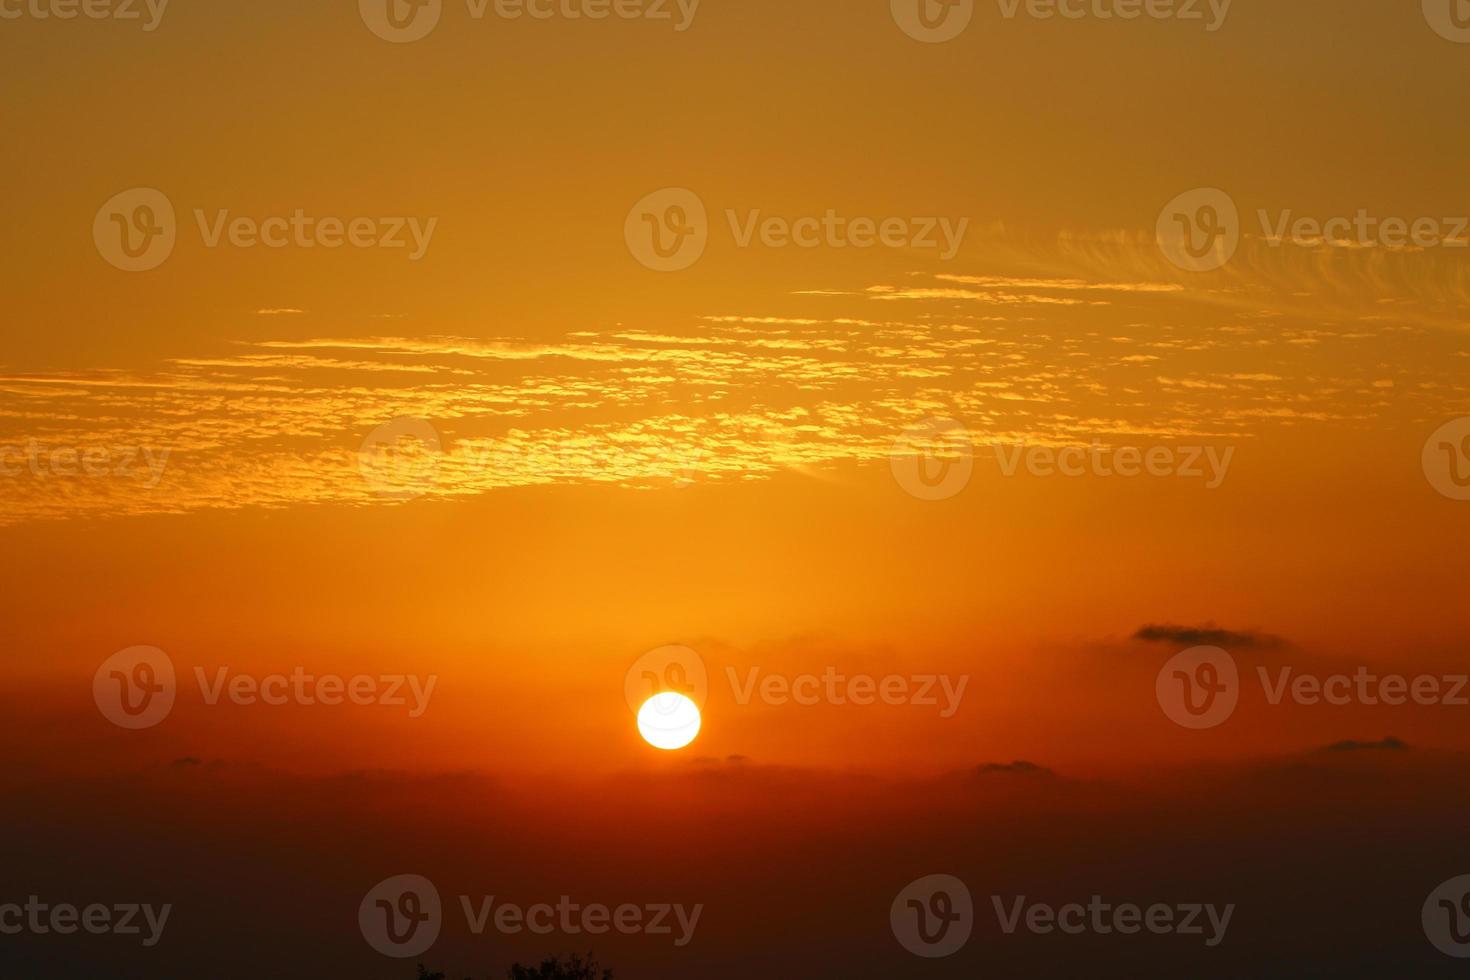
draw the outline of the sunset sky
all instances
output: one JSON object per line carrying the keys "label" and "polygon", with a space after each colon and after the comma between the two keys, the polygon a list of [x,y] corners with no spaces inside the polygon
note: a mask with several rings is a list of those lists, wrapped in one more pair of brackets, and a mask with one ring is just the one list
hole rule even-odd
{"label": "sunset sky", "polygon": [[[364,947],[350,919],[367,885],[422,864],[561,895],[555,854],[575,854],[589,887],[636,892],[640,821],[682,862],[647,878],[704,897],[710,941],[677,960],[635,942],[619,949],[618,976],[746,976],[767,968],[746,945],[813,966],[818,939],[854,952],[842,976],[973,975],[987,963],[975,950],[933,964],[908,957],[888,933],[887,902],[905,882],[935,871],[986,873],[961,826],[1016,830],[1040,891],[1231,882],[1269,902],[1271,854],[1319,846],[1348,868],[1353,845],[1314,837],[1332,803],[1394,795],[1436,841],[1458,841],[1446,786],[1464,784],[1470,706],[1272,703],[1260,674],[1451,676],[1467,673],[1470,449],[1470,199],[1464,173],[1470,49],[1430,3],[1236,1],[1215,30],[1194,19],[1005,16],[1010,3],[975,3],[968,29],[941,44],[909,37],[887,1],[665,3],[671,18],[506,17],[447,0],[426,37],[391,44],[354,4],[167,3],[159,20],[58,19],[0,0],[3,101],[5,339],[0,359],[0,533],[9,681],[0,697],[12,759],[0,795],[28,802],[16,832],[38,835],[14,891],[96,892],[142,876],[181,903],[164,977],[229,924],[198,879],[229,840],[250,839],[219,871],[246,895],[275,889],[255,868],[302,869],[343,908],[282,927],[281,948],[390,980],[410,972]],[[643,742],[625,693],[641,656],[673,643],[691,650],[708,679],[699,739],[676,753]],[[210,703],[196,677],[264,676],[433,677],[424,706]],[[1417,932],[1421,893],[1470,867],[1464,844],[1429,845],[1373,894],[1406,916],[1360,962],[1448,966]],[[1170,657],[1200,645],[1223,649],[1240,669],[1239,709],[1202,731],[1172,723],[1155,685]],[[164,652],[178,674],[172,712],[137,731],[111,724],[93,694],[103,661],[140,645]],[[739,694],[753,676],[931,677],[938,704],[776,703]],[[821,902],[819,882],[873,899],[875,915],[756,916],[750,902],[774,886],[748,869],[775,857],[811,867],[794,891]],[[1167,858],[1190,847],[1170,812],[1212,800],[1224,836],[1252,823],[1247,800],[1279,818],[1280,840],[1229,839],[1193,877]],[[229,227],[297,216],[399,234],[404,248],[249,244]],[[118,814],[105,839],[166,824],[183,851],[110,863],[106,846],[58,871],[92,808]],[[1183,268],[1159,231],[1223,198],[1233,251],[1215,269]],[[675,228],[664,190],[698,201],[700,254],[687,268],[658,272],[634,232]],[[1039,472],[1025,460],[1083,450],[1116,463],[1122,448],[1198,473]],[[1161,852],[1085,875],[1070,825],[1090,813],[1102,852],[1147,854],[1138,827],[1158,829]],[[153,269],[131,271],[108,235],[164,221],[174,247]],[[918,472],[970,468],[962,486],[933,500],[904,473],[935,423],[950,434]],[[0,935],[0,964],[120,964],[104,947],[41,951]],[[1259,939],[1280,964],[1316,965],[1329,920]],[[1065,782],[1035,791],[956,783],[1021,761]],[[482,972],[509,954],[451,945],[421,960]],[[932,847],[884,845],[930,811],[940,823]],[[1043,942],[988,961],[1000,976],[1047,960]],[[820,228],[813,248],[784,243],[768,218]],[[1365,836],[1407,832],[1366,801]],[[523,959],[582,946],[553,937],[515,950]],[[877,854],[872,878],[848,866],[842,846]],[[422,792],[446,803],[406,815],[393,808]],[[1103,950],[1093,965],[1161,973]],[[772,806],[783,797],[813,808],[787,823]],[[1261,880],[1230,877],[1237,848]],[[273,822],[298,805],[307,831]],[[605,823],[571,804],[601,799]]]}

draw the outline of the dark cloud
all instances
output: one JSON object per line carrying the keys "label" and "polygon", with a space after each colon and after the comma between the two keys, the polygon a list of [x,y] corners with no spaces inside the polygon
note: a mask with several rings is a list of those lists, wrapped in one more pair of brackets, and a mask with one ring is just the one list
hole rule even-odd
{"label": "dark cloud", "polygon": [[744,755],[730,755],[722,759],[711,756],[700,756],[691,760],[692,765],[700,767],[723,766],[736,766],[745,764],[750,762],[749,757]]}
{"label": "dark cloud", "polygon": [[1323,751],[1345,753],[1367,751],[1409,751],[1410,745],[1395,737],[1389,736],[1377,742],[1365,742],[1353,740],[1346,740],[1335,743],[1326,747]]}
{"label": "dark cloud", "polygon": [[1023,760],[1018,760],[1007,764],[997,763],[988,763],[978,766],[976,771],[979,775],[1000,774],[1047,776],[1055,776],[1054,770]]}
{"label": "dark cloud", "polygon": [[1250,631],[1236,631],[1224,629],[1208,624],[1198,627],[1191,627],[1169,624],[1147,624],[1134,633],[1134,639],[1152,642],[1164,642],[1190,646],[1210,645],[1225,648],[1256,649],[1267,649],[1280,646],[1283,642],[1280,638],[1267,634]]}

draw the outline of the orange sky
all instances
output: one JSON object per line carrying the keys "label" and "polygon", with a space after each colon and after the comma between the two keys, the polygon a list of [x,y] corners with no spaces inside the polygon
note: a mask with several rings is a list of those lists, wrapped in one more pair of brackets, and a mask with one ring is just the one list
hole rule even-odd
{"label": "orange sky", "polygon": [[[1470,0],[361,0],[276,4],[114,0],[0,0],[0,165],[8,192],[0,229],[0,609],[7,671],[0,692],[6,890],[0,890],[0,975],[408,978],[417,957],[376,943],[360,910],[407,873],[456,899],[698,902],[700,941],[676,948],[649,934],[610,936],[596,948],[621,979],[917,976],[900,900],[935,872],[969,881],[982,914],[991,899],[1238,902],[1230,943],[1204,950],[1177,937],[1003,935],[992,925],[924,976],[1155,976],[1437,976],[1458,952],[1465,877],[1463,795],[1470,742],[1470,388],[1470,202],[1466,181]],[[104,936],[13,935],[6,903],[31,897],[176,904],[167,942],[148,949]],[[582,943],[568,935],[481,935],[450,917],[424,966],[478,977]],[[634,710],[660,687],[689,693],[704,711],[697,740],[667,753],[640,738]]]}
{"label": "orange sky", "polygon": [[[1264,753],[1386,733],[1462,748],[1463,728],[1441,711],[1279,708],[1201,738],[1173,731],[1153,703],[1153,674],[1179,646],[1130,638],[1145,623],[1206,624],[1282,637],[1271,662],[1447,668],[1462,655],[1465,504],[1443,498],[1425,478],[1419,453],[1436,426],[1466,413],[1463,250],[1269,241],[1279,216],[1447,218],[1463,211],[1463,51],[1411,16],[1373,4],[1235,8],[1219,33],[1183,23],[1008,20],[982,5],[969,32],[943,46],[914,43],[880,9],[703,4],[689,31],[650,21],[474,20],[454,5],[424,41],[394,46],[374,38],[352,11],[173,8],[158,30],[27,20],[5,26],[10,69],[31,76],[62,50],[74,66],[5,111],[7,161],[32,176],[5,226],[8,340],[0,368],[0,444],[6,451],[4,598],[27,709],[86,744],[332,771],[371,764],[604,771],[666,764],[638,742],[621,695],[624,670],[646,650],[677,641],[698,650],[717,681],[697,753],[777,764],[931,771],[1017,756],[1094,769]],[[200,707],[196,690],[161,727],[120,744],[88,700],[97,664],[137,643],[163,648],[181,668],[436,674],[433,708],[412,721],[382,709]],[[953,717],[914,707],[735,705],[726,669],[790,674],[836,670],[970,678]],[[216,216],[291,216],[434,221],[421,258],[391,249],[206,246]],[[754,213],[791,219],[833,212],[851,218],[965,221],[955,255],[931,248],[740,247],[738,230]],[[1229,452],[1221,479],[1004,476],[1004,449],[1016,444]],[[1240,248],[1219,271],[1179,270],[1153,241],[1164,203],[1199,186],[1224,188],[1240,211]],[[660,187],[690,188],[708,211],[706,252],[689,270],[658,274],[639,265],[623,236],[631,206]],[[90,231],[101,203],[131,187],[157,188],[176,211],[177,246],[158,269],[123,273],[100,256]],[[974,477],[955,498],[925,502],[903,491],[889,464],[904,431],[934,416],[957,420],[975,450]],[[400,417],[425,419],[438,449],[404,466],[362,448]],[[1279,37],[1326,23],[1334,48],[1282,48]]]}

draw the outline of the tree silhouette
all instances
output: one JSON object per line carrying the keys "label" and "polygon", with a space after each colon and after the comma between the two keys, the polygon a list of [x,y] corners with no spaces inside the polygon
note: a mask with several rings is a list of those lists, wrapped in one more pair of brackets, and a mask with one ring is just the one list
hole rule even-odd
{"label": "tree silhouette", "polygon": [[585,964],[581,958],[574,955],[564,962],[558,957],[548,958],[542,962],[538,968],[527,967],[516,964],[511,967],[507,975],[510,980],[612,980],[613,974],[611,969],[602,969],[590,953]]}
{"label": "tree silhouette", "polygon": [[[511,966],[506,975],[509,980],[613,980],[613,970],[602,968],[590,952],[585,962],[578,956],[574,955],[565,960],[558,957],[546,958],[538,967],[528,967],[517,963]],[[446,980],[446,974],[442,972],[430,973],[421,963],[418,967],[418,980]]]}

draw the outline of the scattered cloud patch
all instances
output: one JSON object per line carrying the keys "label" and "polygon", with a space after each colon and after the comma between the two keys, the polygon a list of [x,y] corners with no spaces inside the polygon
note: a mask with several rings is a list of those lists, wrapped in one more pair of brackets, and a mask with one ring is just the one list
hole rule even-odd
{"label": "scattered cloud patch", "polygon": [[1047,777],[1054,776],[1055,772],[1049,768],[1025,760],[1017,760],[1009,763],[985,763],[976,768],[977,774],[981,776],[998,774],[1026,776],[1042,776]]}
{"label": "scattered cloud patch", "polygon": [[1133,635],[1134,639],[1149,642],[1159,642],[1190,646],[1215,646],[1225,648],[1252,649],[1267,649],[1281,646],[1283,642],[1279,637],[1252,631],[1235,631],[1217,627],[1212,624],[1196,627],[1167,624],[1149,624],[1142,627]]}

